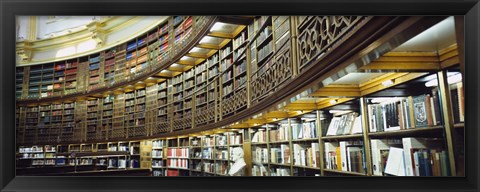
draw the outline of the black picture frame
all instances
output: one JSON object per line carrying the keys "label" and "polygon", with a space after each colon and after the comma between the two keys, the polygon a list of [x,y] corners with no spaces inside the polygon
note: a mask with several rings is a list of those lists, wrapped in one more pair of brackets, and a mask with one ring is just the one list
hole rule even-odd
{"label": "black picture frame", "polygon": [[[138,1],[126,0],[108,0],[104,1],[78,0],[63,1],[57,0],[20,0],[16,1],[0,0],[0,25],[0,181],[0,191],[149,191],[245,191],[249,190],[268,191],[403,191],[479,191],[479,141],[480,136],[478,131],[480,100],[478,93],[479,72],[480,3],[476,0],[369,0],[365,1],[347,0],[324,0],[320,1],[300,0],[264,0],[260,1],[246,0],[206,0],[202,1],[188,0],[166,0],[158,1],[142,0]],[[258,177],[242,177],[238,178],[222,177],[190,177],[186,178],[156,177],[15,177],[15,94],[15,72],[15,15],[465,15],[465,63],[466,109],[465,177],[337,177],[286,178]]]}

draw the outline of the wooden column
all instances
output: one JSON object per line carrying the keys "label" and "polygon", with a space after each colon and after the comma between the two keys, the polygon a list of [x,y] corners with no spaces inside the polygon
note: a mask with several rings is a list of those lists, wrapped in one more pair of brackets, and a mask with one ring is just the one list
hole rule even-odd
{"label": "wooden column", "polygon": [[365,97],[361,97],[360,100],[361,104],[360,109],[361,107],[362,123],[363,133],[364,147],[366,160],[367,176],[369,176],[373,175],[372,153],[371,150],[370,143],[370,139],[368,135],[368,129],[369,131],[367,116],[367,110],[366,99]]}
{"label": "wooden column", "polygon": [[448,82],[447,81],[447,71],[443,70],[437,73],[438,77],[440,94],[441,100],[441,105],[443,113],[444,125],[446,137],[448,156],[449,159],[451,176],[456,176],[455,155],[453,136],[454,127],[453,112]]}
{"label": "wooden column", "polygon": [[464,48],[465,50],[464,43],[464,16],[456,16],[454,17],[455,29],[455,33],[457,44],[458,55],[460,64],[460,69],[461,71],[463,84],[465,85],[464,75],[465,73],[465,55]]}

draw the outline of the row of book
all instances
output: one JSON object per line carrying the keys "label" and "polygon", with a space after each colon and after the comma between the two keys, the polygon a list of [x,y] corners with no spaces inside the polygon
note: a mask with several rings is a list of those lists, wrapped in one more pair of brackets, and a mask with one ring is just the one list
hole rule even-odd
{"label": "row of book", "polygon": [[327,131],[326,135],[328,136],[353,134],[362,133],[361,116],[354,112],[349,113],[339,116],[335,116],[332,118],[330,123],[327,129]]}
{"label": "row of book", "polygon": [[363,141],[341,141],[337,143],[333,142],[325,142],[325,164],[327,169],[362,173],[366,173],[366,159],[363,146]]}
{"label": "row of book", "polygon": [[[289,164],[290,162],[290,146],[287,144],[282,144],[279,146],[270,148],[270,163],[283,164]],[[266,149],[267,148],[258,148],[256,149],[261,149],[260,154],[256,155],[257,158],[259,157],[263,157],[261,159],[255,159],[257,160],[261,160],[256,162],[261,162],[265,163],[269,160],[262,156]]]}
{"label": "row of book", "polygon": [[189,156],[189,149],[187,148],[168,148],[167,151],[167,157],[182,158],[188,158]]}
{"label": "row of book", "polygon": [[301,123],[302,124],[296,123],[292,123],[292,139],[296,140],[297,139],[302,139],[317,138],[317,122],[314,120],[310,121],[306,121]]}
{"label": "row of book", "polygon": [[400,140],[372,140],[372,158],[374,170],[374,175],[382,175],[413,176],[450,176],[448,161],[448,155],[444,148],[444,144],[442,139],[432,138],[419,138],[407,137]]}
{"label": "row of book", "polygon": [[319,143],[311,143],[310,145],[306,145],[298,144],[294,143],[296,144],[293,144],[293,153],[294,165],[304,166],[311,167],[319,167],[320,163],[320,158]]}
{"label": "row of book", "polygon": [[167,166],[170,168],[179,168],[188,169],[189,165],[188,163],[188,159],[167,159]]}
{"label": "row of book", "polygon": [[389,99],[380,103],[368,105],[368,117],[370,129],[370,132],[378,132],[400,130],[414,128],[435,126],[442,124],[441,119],[439,101],[438,97],[435,93],[431,97],[428,93],[423,95],[415,96],[411,96],[403,98],[399,98]]}

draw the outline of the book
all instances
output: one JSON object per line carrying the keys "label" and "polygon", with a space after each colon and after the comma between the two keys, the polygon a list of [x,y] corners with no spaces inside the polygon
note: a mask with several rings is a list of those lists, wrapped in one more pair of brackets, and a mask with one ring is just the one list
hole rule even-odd
{"label": "book", "polygon": [[348,167],[347,152],[346,148],[347,144],[347,142],[345,141],[341,141],[339,142],[340,152],[341,166],[341,170],[344,171],[348,171]]}
{"label": "book", "polygon": [[319,167],[320,163],[320,156],[319,143],[311,143],[312,157],[312,166],[317,167]]}
{"label": "book", "polygon": [[351,131],[351,134],[358,134],[363,132],[362,123],[362,115],[358,115],[358,117],[355,117]]}
{"label": "book", "polygon": [[405,163],[403,155],[404,149],[395,147],[390,147],[389,154],[388,152],[388,157],[384,172],[391,175],[401,176],[405,176]]}
{"label": "book", "polygon": [[426,95],[422,95],[413,97],[412,98],[414,112],[414,115],[415,127],[424,127],[428,126],[427,116],[427,112],[426,99]]}
{"label": "book", "polygon": [[326,135],[329,136],[336,135],[338,128],[337,124],[339,123],[340,119],[340,117],[333,117],[331,121],[327,130],[327,131]]}

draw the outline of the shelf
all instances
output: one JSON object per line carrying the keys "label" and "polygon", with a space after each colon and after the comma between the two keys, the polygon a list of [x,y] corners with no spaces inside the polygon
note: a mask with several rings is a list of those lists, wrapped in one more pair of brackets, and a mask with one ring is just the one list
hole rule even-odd
{"label": "shelf", "polygon": [[337,173],[349,175],[363,176],[367,176],[365,175],[367,174],[354,172],[344,171],[337,170],[327,169],[322,169],[326,172]]}
{"label": "shelf", "polygon": [[287,141],[278,141],[268,142],[271,144],[276,144],[289,143],[288,139]]}
{"label": "shelf", "polygon": [[187,168],[173,167],[167,167],[167,169],[174,169],[187,170],[189,171],[191,169]]}
{"label": "shelf", "polygon": [[292,140],[292,142],[300,142],[313,141],[311,142],[316,141],[320,140],[317,138],[307,138],[305,139],[300,139]]}
{"label": "shelf", "polygon": [[251,145],[267,145],[267,142],[259,142],[253,143],[252,141]]}
{"label": "shelf", "polygon": [[461,129],[465,128],[464,127],[464,123],[462,122],[460,123],[458,123],[454,124],[454,128]]}
{"label": "shelf", "polygon": [[373,138],[384,137],[399,137],[418,136],[420,135],[425,136],[430,136],[434,137],[439,135],[434,133],[441,133],[443,129],[444,130],[443,126],[437,126],[435,127],[416,128],[400,130],[395,131],[381,132],[368,133],[369,136]]}
{"label": "shelf", "polygon": [[271,165],[282,166],[286,166],[290,167],[291,165],[292,164],[288,164],[274,163],[268,163]]}
{"label": "shelf", "polygon": [[356,134],[352,135],[346,135],[330,136],[326,136],[322,137],[322,140],[330,140],[347,139],[358,139],[363,137],[363,135],[361,134]]}
{"label": "shelf", "polygon": [[322,169],[317,167],[313,167],[298,165],[293,165],[293,167],[298,168],[312,169],[316,170],[320,170]]}

